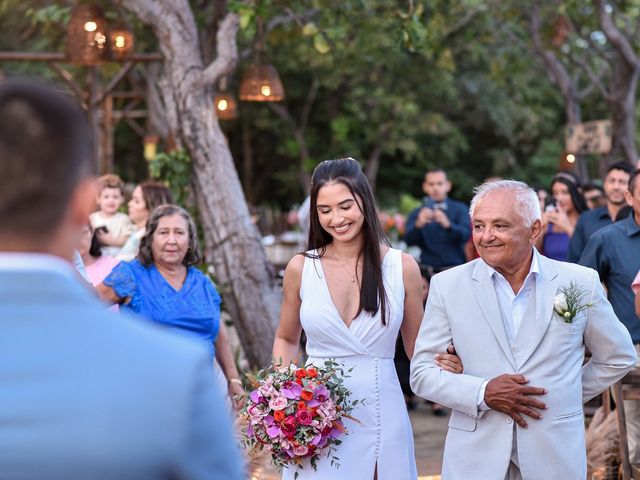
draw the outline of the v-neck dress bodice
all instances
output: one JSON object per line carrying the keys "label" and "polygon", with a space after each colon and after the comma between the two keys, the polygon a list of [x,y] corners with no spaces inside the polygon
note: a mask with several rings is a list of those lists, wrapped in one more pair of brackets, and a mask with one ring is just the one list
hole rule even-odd
{"label": "v-neck dress bodice", "polygon": [[[306,350],[309,357],[307,364],[323,365],[324,360],[332,358],[345,365],[345,371],[353,369],[345,381],[354,399],[365,399],[366,403],[356,408],[352,414],[360,423],[347,420],[345,425],[349,433],[338,447],[336,455],[341,461],[338,469],[332,466],[329,458],[321,457],[315,472],[309,463],[298,469],[298,480],[332,480],[339,478],[354,480],[373,480],[376,466],[379,480],[417,479],[412,431],[393,361],[397,336],[403,319],[404,291],[401,251],[389,248],[382,262],[382,270],[387,302],[386,326],[382,324],[380,311],[375,316],[363,311],[347,328],[332,300],[320,259],[307,257],[304,263],[300,291],[301,304],[300,319],[307,338]],[[293,480],[296,468],[284,469],[283,480]]]}
{"label": "v-neck dress bodice", "polygon": [[182,287],[178,291],[166,280],[154,265],[144,266],[137,259],[130,262],[120,262],[104,280],[104,284],[112,288],[120,298],[130,297],[129,303],[122,305],[121,309],[135,314],[202,341],[214,357],[214,345],[219,329],[221,299],[210,279],[194,267],[189,267]]}

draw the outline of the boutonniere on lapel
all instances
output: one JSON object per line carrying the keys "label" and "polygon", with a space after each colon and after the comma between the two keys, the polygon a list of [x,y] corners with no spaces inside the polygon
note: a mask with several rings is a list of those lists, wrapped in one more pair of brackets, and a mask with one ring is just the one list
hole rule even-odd
{"label": "boutonniere on lapel", "polygon": [[595,305],[592,303],[584,303],[583,300],[587,293],[588,292],[576,283],[572,281],[568,286],[559,287],[558,292],[554,298],[554,311],[562,318],[565,323],[572,323],[576,315],[580,312]]}

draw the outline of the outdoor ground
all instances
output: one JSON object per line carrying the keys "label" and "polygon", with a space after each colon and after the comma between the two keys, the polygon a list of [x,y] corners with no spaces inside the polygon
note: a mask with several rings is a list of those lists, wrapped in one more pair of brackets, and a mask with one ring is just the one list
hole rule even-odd
{"label": "outdoor ground", "polygon": [[[419,480],[439,480],[442,460],[442,454],[449,416],[437,417],[432,414],[428,405],[422,401],[417,404],[417,409],[409,413],[413,427],[415,444],[416,460],[419,476]],[[263,458],[253,464],[250,480],[280,480],[276,470],[269,466],[267,458]],[[339,471],[336,470],[336,480],[339,480]]]}

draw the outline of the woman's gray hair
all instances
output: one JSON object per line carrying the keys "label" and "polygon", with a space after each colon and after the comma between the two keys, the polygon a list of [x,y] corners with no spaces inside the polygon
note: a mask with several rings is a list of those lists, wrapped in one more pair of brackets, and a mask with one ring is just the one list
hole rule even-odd
{"label": "woman's gray hair", "polygon": [[516,202],[514,206],[514,211],[520,215],[527,227],[531,227],[535,221],[541,219],[541,210],[539,200],[535,191],[524,182],[513,180],[498,180],[486,182],[474,188],[474,196],[470,205],[470,215],[473,219],[475,209],[478,204],[487,194],[497,191],[513,191],[516,197]]}
{"label": "woman's gray hair", "polygon": [[146,230],[144,235],[141,240],[137,258],[144,266],[150,266],[154,261],[152,250],[153,236],[158,227],[160,219],[167,216],[178,215],[185,219],[188,225],[189,245],[185,256],[182,262],[187,267],[194,265],[200,262],[201,257],[200,255],[196,229],[194,221],[188,212],[182,208],[176,205],[165,204],[158,206],[152,210],[146,225]]}

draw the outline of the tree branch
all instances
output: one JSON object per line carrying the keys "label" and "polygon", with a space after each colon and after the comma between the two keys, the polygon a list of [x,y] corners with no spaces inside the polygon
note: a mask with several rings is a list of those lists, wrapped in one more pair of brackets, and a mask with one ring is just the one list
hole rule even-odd
{"label": "tree branch", "polygon": [[300,122],[300,129],[303,133],[306,129],[312,106],[316,98],[319,87],[319,82],[315,76],[310,87],[302,110]]}
{"label": "tree branch", "polygon": [[531,7],[529,14],[529,29],[532,40],[533,47],[536,54],[542,61],[547,70],[558,85],[562,93],[565,98],[574,94],[574,89],[569,74],[566,69],[558,59],[554,53],[544,47],[540,34],[541,26],[541,22],[538,5],[534,3]]}
{"label": "tree branch", "polygon": [[217,47],[217,54],[215,60],[204,69],[200,78],[194,85],[194,88],[201,88],[215,83],[219,77],[230,73],[236,65],[238,58],[238,54],[236,42],[236,37],[239,24],[239,19],[237,15],[233,13],[228,13],[220,24],[216,37]]}
{"label": "tree branch", "polygon": [[628,40],[615,25],[612,18],[612,15],[606,11],[607,2],[604,0],[594,0],[597,10],[599,20],[603,31],[609,42],[622,56],[631,69],[635,70],[640,66],[640,62],[631,45]]}
{"label": "tree branch", "polygon": [[612,101],[613,97],[612,93],[607,91],[604,85],[601,80],[604,73],[604,68],[600,71],[598,75],[594,74],[592,70],[584,59],[578,58],[571,55],[569,57],[571,62],[578,66],[582,71],[586,73],[590,80],[591,84],[596,86],[604,98],[608,101]]}
{"label": "tree branch", "polygon": [[268,102],[268,107],[274,112],[282,119],[286,122],[290,124],[295,129],[295,122],[293,118],[286,107],[278,103],[272,102]]}

